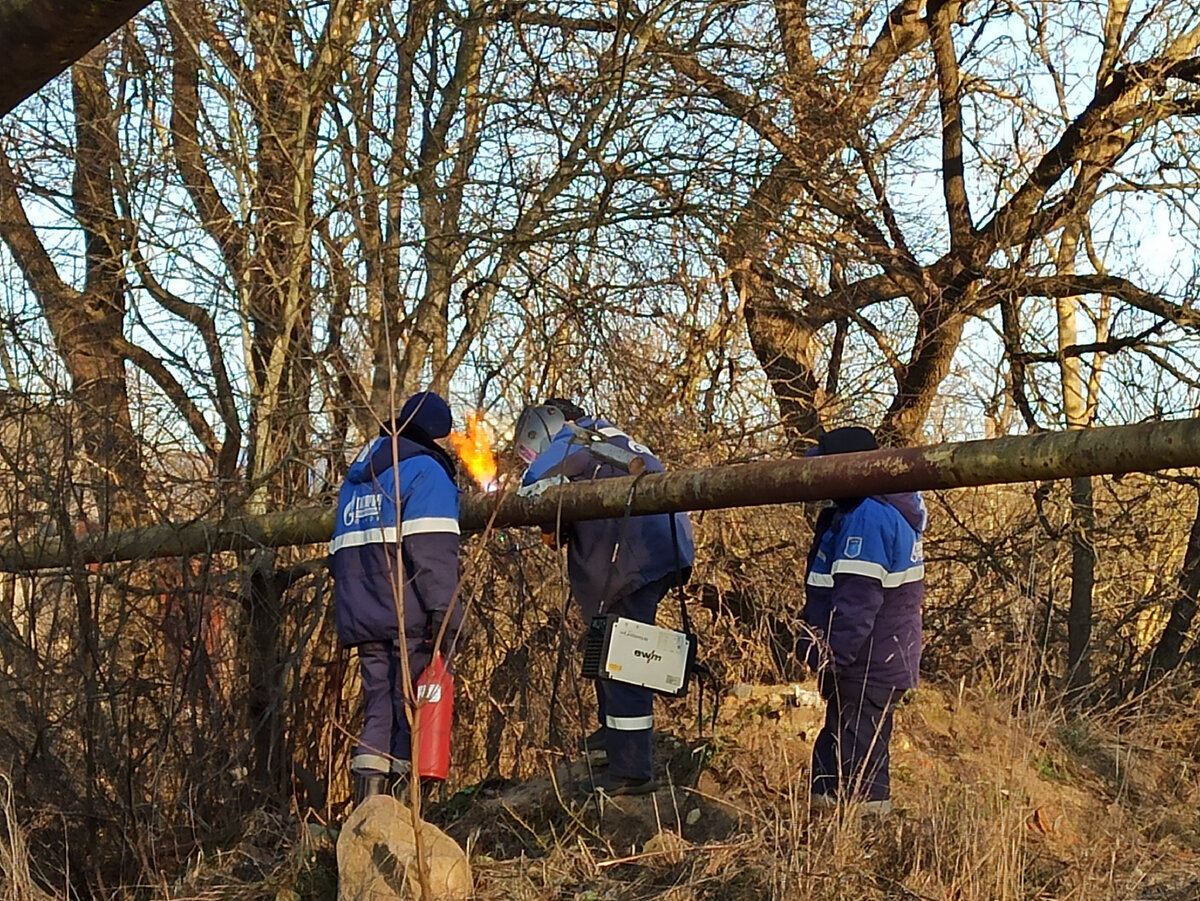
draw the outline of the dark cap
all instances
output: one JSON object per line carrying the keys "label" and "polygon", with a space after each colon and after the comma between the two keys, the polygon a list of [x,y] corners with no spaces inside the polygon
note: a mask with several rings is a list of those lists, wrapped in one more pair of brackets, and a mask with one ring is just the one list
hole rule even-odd
{"label": "dark cap", "polygon": [[879,448],[878,442],[872,432],[868,428],[857,426],[837,428],[824,433],[820,436],[816,447],[808,450],[807,455],[827,455],[871,451]]}
{"label": "dark cap", "polygon": [[431,438],[436,439],[445,437],[450,433],[452,426],[452,414],[446,401],[434,392],[427,391],[414,394],[406,400],[398,416],[389,422],[385,422],[381,430],[381,435],[388,435],[398,427],[402,430],[411,425],[420,429]]}
{"label": "dark cap", "polygon": [[568,399],[560,398],[547,398],[542,403],[543,406],[552,406],[558,409],[568,421],[574,421],[583,418],[587,415],[583,408]]}

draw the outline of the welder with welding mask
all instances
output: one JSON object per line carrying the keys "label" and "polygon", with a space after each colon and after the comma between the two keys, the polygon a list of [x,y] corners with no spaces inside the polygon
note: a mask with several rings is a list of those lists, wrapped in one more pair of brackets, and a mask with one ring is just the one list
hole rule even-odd
{"label": "welder with welding mask", "polygon": [[[836,499],[818,515],[806,570],[806,602],[802,616],[807,629],[799,644],[799,653],[818,674],[821,693],[827,704],[825,723],[813,747],[810,802],[815,809],[836,807],[840,801],[851,801],[862,814],[890,812],[889,746],[896,706],[904,691],[917,685],[922,643],[922,605],[924,594],[924,562],[921,538],[926,525],[926,509],[919,493],[904,493]],[[871,451],[879,448],[873,433],[862,427],[843,427],[823,434],[809,456]]]}
{"label": "welder with welding mask", "polygon": [[398,415],[382,424],[378,436],[365,446],[350,467],[341,488],[330,551],[334,584],[336,625],[340,643],[357,649],[364,695],[364,715],[361,735],[351,760],[355,801],[384,792],[399,793],[411,770],[411,737],[406,707],[401,655],[406,655],[413,685],[433,659],[433,642],[441,631],[446,658],[462,625],[462,604],[453,601],[459,577],[459,499],[453,458],[436,442],[451,433],[452,414],[445,400],[433,392],[420,392],[407,399]]}
{"label": "welder with welding mask", "polygon": [[[687,580],[694,560],[693,531],[686,513],[629,516],[564,524],[558,539],[567,545],[569,582],[586,624],[600,612],[654,625],[658,606],[671,587]],[[529,465],[523,480],[524,491],[537,486],[627,476],[632,471],[661,472],[665,468],[652,452],[603,419],[587,415],[578,405],[566,399],[552,398],[524,409],[515,429],[516,451]],[[658,788],[653,771],[653,691],[643,687],[608,679],[596,679],[599,727],[584,739],[582,749],[599,769],[605,762],[608,768],[581,787],[588,791],[601,791],[610,796],[651,793]],[[636,461],[636,466],[609,463],[597,442],[611,446]]]}

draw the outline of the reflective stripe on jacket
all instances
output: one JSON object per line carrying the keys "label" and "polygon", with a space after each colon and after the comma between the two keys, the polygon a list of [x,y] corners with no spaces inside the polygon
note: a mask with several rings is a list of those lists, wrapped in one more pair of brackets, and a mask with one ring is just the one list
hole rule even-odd
{"label": "reflective stripe on jacket", "polygon": [[[676,543],[672,543],[671,514],[659,514],[635,516],[571,523],[567,529],[568,573],[573,593],[581,605],[585,622],[591,618],[602,603],[607,606],[649,584],[676,572],[677,566],[685,575],[694,562],[694,543],[691,523],[686,513],[675,513]],[[524,486],[565,474],[572,482],[629,475],[608,464],[581,465],[579,454],[588,454],[583,444],[572,443],[573,433],[568,427],[555,434],[549,447],[531,463],[523,479]],[[577,425],[600,432],[613,444],[636,454],[646,463],[646,472],[663,472],[664,466],[649,450],[604,420],[586,417],[578,420]],[[617,557],[613,562],[614,550],[618,544]]]}
{"label": "reflective stripe on jacket", "polygon": [[837,502],[820,514],[806,574],[806,600],[803,619],[819,636],[817,641],[804,639],[801,650],[812,666],[825,662],[837,677],[895,689],[907,689],[917,684],[922,642],[922,605],[924,593],[924,563],[922,537],[926,511],[919,495],[908,493]]}
{"label": "reflective stripe on jacket", "polygon": [[[406,636],[416,638],[426,635],[433,620],[445,616],[458,581],[459,551],[459,494],[445,468],[427,448],[403,438],[380,437],[364,447],[349,470],[340,491],[334,531],[330,546],[335,587],[335,609],[339,640],[347,646],[370,640],[395,640],[400,634],[395,591],[403,583],[403,614]],[[452,628],[457,628],[462,608],[458,603],[449,618]],[[397,557],[398,539],[403,558]]]}

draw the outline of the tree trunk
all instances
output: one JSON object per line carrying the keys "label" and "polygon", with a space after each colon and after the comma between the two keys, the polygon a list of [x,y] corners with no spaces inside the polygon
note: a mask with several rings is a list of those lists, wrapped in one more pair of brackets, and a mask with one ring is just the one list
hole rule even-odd
{"label": "tree trunk", "polygon": [[1092,478],[1083,476],[1071,479],[1071,526],[1072,575],[1068,621],[1068,689],[1073,695],[1082,692],[1091,682],[1090,660],[1095,568],[1094,534],[1095,516]]}
{"label": "tree trunk", "polygon": [[6,242],[44,313],[72,384],[72,397],[79,419],[74,425],[92,464],[94,515],[101,528],[128,529],[141,518],[144,507],[144,474],[130,412],[123,351],[127,285],[124,274],[126,248],[123,222],[117,210],[112,174],[119,161],[116,117],[104,75],[106,54],[102,47],[72,70],[75,152],[72,186],[73,212],[84,237],[85,273],[83,291],[78,291],[60,277],[55,264],[28,217],[17,191],[17,176],[0,152],[0,237]]}
{"label": "tree trunk", "polygon": [[[1093,488],[1090,478],[1078,476],[1071,481],[1070,523],[1072,574],[1068,620],[1067,688],[1071,695],[1079,697],[1091,682],[1090,651],[1093,615],[1093,592],[1095,580],[1094,511]],[[1078,344],[1078,312],[1082,302],[1079,296],[1065,296],[1056,299],[1058,359],[1062,405],[1065,424],[1068,429],[1083,429],[1089,427],[1088,406],[1080,355],[1069,350]],[[1082,228],[1077,226],[1065,230],[1058,249],[1057,270],[1059,274],[1074,275],[1076,255]]]}
{"label": "tree trunk", "polygon": [[[282,711],[283,689],[281,675],[281,600],[274,574],[275,551],[269,549],[253,553],[249,562],[250,578],[242,600],[248,624],[247,654],[248,698],[247,708],[250,743],[250,782],[265,799],[280,798],[286,784],[287,770],[284,753]],[[259,804],[260,799],[250,798],[248,803]]]}
{"label": "tree trunk", "polygon": [[[291,13],[285,0],[247,6],[257,63],[251,78],[260,99],[253,110],[260,129],[255,150],[257,177],[253,194],[255,251],[250,258],[248,285],[251,338],[247,363],[251,373],[253,454],[246,481],[253,487],[246,507],[254,515],[281,508],[308,497],[307,467],[295,449],[307,446],[311,423],[309,406],[313,304],[311,240],[316,130],[313,76],[295,59],[294,34],[285,24]],[[274,576],[277,552],[272,549],[254,550],[244,562],[250,575],[242,595],[246,632],[239,638],[247,664],[251,783],[268,802],[281,798],[287,771],[283,751],[281,661],[284,655],[280,595]]]}
{"label": "tree trunk", "polygon": [[755,270],[772,239],[772,226],[800,194],[801,179],[795,165],[783,159],[758,188],[722,241],[720,253],[732,273],[733,281],[742,301],[747,331],[754,352],[768,380],[780,412],[780,421],[789,442],[798,453],[822,430],[817,394],[818,382],[814,366],[812,341],[815,329],[793,307],[792,303],[781,298],[771,281]]}
{"label": "tree trunk", "polygon": [[948,290],[943,295],[932,300],[920,310],[918,326],[911,360],[905,368],[892,403],[880,428],[881,439],[900,445],[920,444],[922,430],[940,386],[950,370],[967,318],[961,310],[965,302],[962,292]]}
{"label": "tree trunk", "polygon": [[1154,650],[1150,665],[1150,678],[1155,679],[1176,668],[1182,660],[1182,649],[1199,606],[1200,592],[1200,504],[1198,504],[1181,569],[1176,579],[1176,592],[1167,624]]}

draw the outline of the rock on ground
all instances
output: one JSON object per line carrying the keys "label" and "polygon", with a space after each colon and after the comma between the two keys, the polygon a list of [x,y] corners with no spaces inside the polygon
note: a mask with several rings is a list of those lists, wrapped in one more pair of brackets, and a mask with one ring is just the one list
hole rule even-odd
{"label": "rock on ground", "polygon": [[[411,809],[389,795],[377,795],[368,798],[354,809],[342,828],[337,844],[338,882],[338,901],[403,901],[421,898],[421,884],[417,868],[416,836]],[[464,901],[472,896],[472,879],[469,863],[464,852],[453,839],[431,824],[421,823],[421,837],[424,842],[431,898],[425,901]]]}

